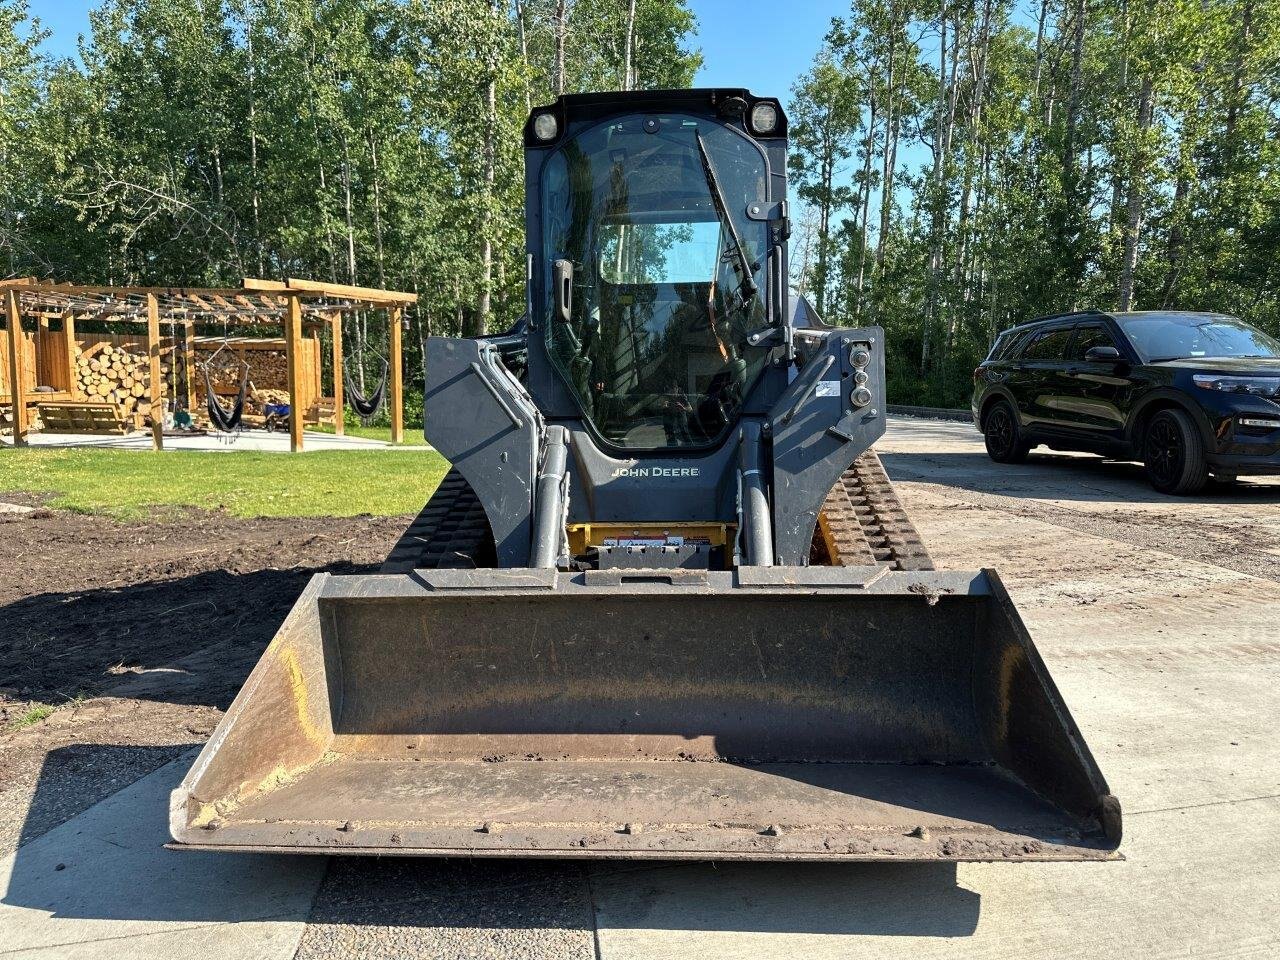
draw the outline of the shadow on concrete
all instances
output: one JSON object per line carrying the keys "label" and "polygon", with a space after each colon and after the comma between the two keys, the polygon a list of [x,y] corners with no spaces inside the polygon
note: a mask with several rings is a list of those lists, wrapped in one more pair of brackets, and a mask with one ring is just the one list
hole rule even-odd
{"label": "shadow on concrete", "polygon": [[174,745],[108,745],[81,743],[55,748],[45,755],[36,788],[25,816],[18,841],[19,846],[25,845],[176,759],[185,755],[188,762],[194,758],[197,746],[191,743]]}
{"label": "shadow on concrete", "polygon": [[94,935],[106,938],[180,924],[298,921],[327,924],[421,928],[582,930],[641,929],[965,937],[976,929],[981,897],[957,884],[956,864],[884,864],[607,862],[348,857],[326,858],[166,850],[169,793],[195,757],[193,749],[59,826],[48,829],[46,822],[66,787],[66,767],[122,773],[118,752],[173,749],[74,746],[54,752],[46,763],[0,906],[0,926],[14,930],[17,946],[44,943],[51,923],[80,920],[119,921],[122,928],[95,928]]}
{"label": "shadow on concrete", "polygon": [[966,451],[908,452],[879,452],[891,480],[930,483],[1000,496],[1091,502],[1178,504],[1280,503],[1280,484],[1260,478],[1243,478],[1237,483],[1224,483],[1211,479],[1209,485],[1197,496],[1181,497],[1159,493],[1149,485],[1142,464],[1092,456],[1062,455],[1035,450],[1025,464],[996,464],[982,450]]}
{"label": "shadow on concrete", "polygon": [[956,864],[723,863],[719,864],[666,864],[654,867],[597,867],[591,873],[599,929],[677,930],[931,937],[969,936],[975,931],[980,913],[981,895],[958,885]]}
{"label": "shadow on concrete", "polygon": [[[304,920],[324,866],[318,858],[176,852],[166,850],[169,792],[177,784],[196,753],[189,746],[179,758],[118,791],[67,822],[45,831],[43,822],[65,788],[65,767],[70,761],[91,771],[122,773],[117,752],[129,748],[100,746],[62,748],[47,759],[28,816],[22,844],[13,856],[0,909],[0,928],[9,932],[7,947],[17,950],[68,941],[61,938],[89,933],[104,940],[169,929],[166,924]],[[58,921],[119,920],[122,927],[79,928]],[[74,761],[64,753],[74,751]]]}

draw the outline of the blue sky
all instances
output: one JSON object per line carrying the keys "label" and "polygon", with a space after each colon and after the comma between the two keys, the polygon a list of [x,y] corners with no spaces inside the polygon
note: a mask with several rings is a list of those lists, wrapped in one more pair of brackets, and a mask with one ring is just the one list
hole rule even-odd
{"label": "blue sky", "polygon": [[[703,51],[704,65],[696,80],[699,86],[746,86],[759,95],[774,95],[786,101],[793,81],[808,68],[833,17],[848,14],[848,0],[690,0],[699,21],[699,32],[695,42]],[[75,56],[77,36],[88,31],[88,12],[98,0],[29,0],[30,10],[52,34],[46,48],[56,56]]]}

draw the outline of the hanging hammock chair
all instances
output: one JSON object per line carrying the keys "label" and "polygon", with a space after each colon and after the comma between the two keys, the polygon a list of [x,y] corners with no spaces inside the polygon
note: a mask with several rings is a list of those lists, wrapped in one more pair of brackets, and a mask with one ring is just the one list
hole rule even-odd
{"label": "hanging hammock chair", "polygon": [[224,410],[215,390],[210,372],[213,360],[226,348],[225,344],[202,364],[202,368],[206,387],[206,406],[210,421],[217,431],[230,434],[239,427],[244,411],[248,385],[249,364],[237,356],[241,374],[238,392],[229,411]]}
{"label": "hanging hammock chair", "polygon": [[385,357],[374,354],[381,363],[381,372],[377,383],[372,392],[367,396],[360,391],[349,369],[344,364],[344,380],[346,395],[352,406],[366,424],[379,412],[385,403],[388,378],[389,364]]}

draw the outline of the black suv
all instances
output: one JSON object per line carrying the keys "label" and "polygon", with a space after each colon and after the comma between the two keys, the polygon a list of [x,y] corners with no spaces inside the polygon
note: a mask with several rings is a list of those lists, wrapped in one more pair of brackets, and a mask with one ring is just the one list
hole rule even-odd
{"label": "black suv", "polygon": [[1241,475],[1280,474],[1280,341],[1233,317],[1220,314],[1158,311],[1115,313],[1090,311],[1043,318],[1001,332],[986,360],[974,372],[973,416],[992,459],[1002,463],[1021,462],[1035,445],[1143,461],[1152,486],[1167,494],[1192,494],[1203,488],[1210,474],[1228,481]]}

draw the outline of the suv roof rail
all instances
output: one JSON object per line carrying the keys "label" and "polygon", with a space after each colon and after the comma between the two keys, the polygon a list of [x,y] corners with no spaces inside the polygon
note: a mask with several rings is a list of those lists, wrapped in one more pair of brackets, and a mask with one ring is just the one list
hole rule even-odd
{"label": "suv roof rail", "polygon": [[1108,316],[1107,311],[1091,308],[1085,309],[1045,315],[1037,317],[1022,325],[1028,325],[1042,322],[1067,319],[1070,318],[1084,316]]}

